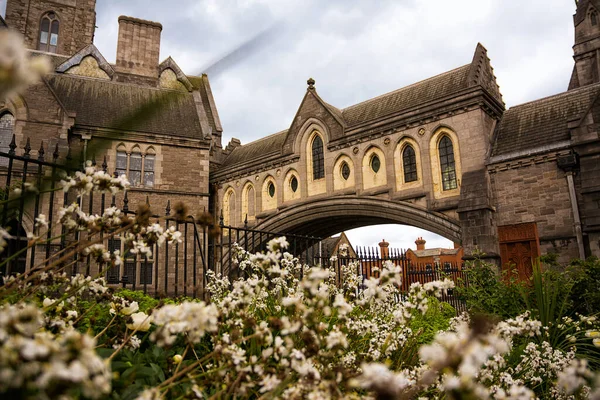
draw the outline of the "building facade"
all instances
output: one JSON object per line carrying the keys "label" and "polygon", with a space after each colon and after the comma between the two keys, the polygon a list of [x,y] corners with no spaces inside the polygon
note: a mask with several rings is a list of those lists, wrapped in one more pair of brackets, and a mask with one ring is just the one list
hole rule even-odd
{"label": "building facade", "polygon": [[[109,64],[93,44],[95,21],[95,0],[7,0],[6,24],[22,33],[33,55],[50,55],[55,71],[20,97],[0,105],[0,148],[6,150],[13,133],[20,149],[30,140],[32,149],[60,147],[106,163],[109,173],[126,174],[132,183],[130,204],[146,201],[161,207],[169,200],[186,202],[194,212],[206,209],[223,218],[224,225],[308,234],[323,237],[361,226],[384,223],[404,223],[433,231],[463,245],[465,259],[482,250],[489,259],[503,265],[510,263],[527,270],[536,256],[557,252],[560,261],[600,254],[600,65],[597,54],[600,49],[600,0],[579,0],[575,16],[574,69],[566,92],[506,109],[485,48],[478,44],[469,63],[442,74],[343,109],[328,104],[317,92],[315,80],[307,80],[307,91],[287,129],[243,146],[236,138],[224,147],[221,143],[222,128],[207,76],[187,76],[171,57],[159,62],[161,24],[124,16],[120,17],[116,64]],[[147,104],[165,105],[150,115],[138,116]]]}

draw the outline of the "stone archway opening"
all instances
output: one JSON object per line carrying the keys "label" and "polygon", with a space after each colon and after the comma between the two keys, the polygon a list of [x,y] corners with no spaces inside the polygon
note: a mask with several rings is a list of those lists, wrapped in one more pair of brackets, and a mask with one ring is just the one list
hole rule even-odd
{"label": "stone archway opening", "polygon": [[283,209],[262,221],[257,225],[256,229],[275,232],[314,236],[323,238],[328,237],[340,232],[366,226],[385,224],[398,224],[414,226],[437,234],[455,242],[461,242],[461,231],[459,222],[441,213],[433,212],[406,202],[392,201],[373,197],[367,198],[356,196],[344,196],[335,198],[326,198],[310,201]]}

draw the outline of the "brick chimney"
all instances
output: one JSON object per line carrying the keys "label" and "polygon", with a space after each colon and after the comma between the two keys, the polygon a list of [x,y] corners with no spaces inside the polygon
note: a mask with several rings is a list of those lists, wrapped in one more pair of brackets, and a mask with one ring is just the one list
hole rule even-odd
{"label": "brick chimney", "polygon": [[118,20],[119,22],[119,30],[117,50],[116,67],[118,71],[131,74],[140,75],[153,78],[158,78],[158,72],[160,45],[160,41],[162,26],[160,23],[138,19],[126,16],[120,16]]}
{"label": "brick chimney", "polygon": [[426,241],[421,237],[419,237],[415,242],[415,243],[417,246],[417,250],[425,250],[425,245]]}
{"label": "brick chimney", "polygon": [[384,240],[386,239],[382,239],[382,242],[379,243],[381,258],[384,259],[389,258],[389,243]]}

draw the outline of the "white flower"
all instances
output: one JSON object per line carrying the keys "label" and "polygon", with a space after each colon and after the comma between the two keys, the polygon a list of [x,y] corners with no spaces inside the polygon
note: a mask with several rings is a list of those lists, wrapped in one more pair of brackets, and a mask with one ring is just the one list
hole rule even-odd
{"label": "white flower", "polygon": [[146,332],[150,329],[151,325],[152,317],[147,315],[143,312],[138,312],[129,315],[133,322],[126,324],[127,328],[141,332]]}
{"label": "white flower", "polygon": [[139,306],[137,302],[135,301],[132,302],[128,304],[130,305],[124,306],[121,310],[121,314],[127,316],[131,315],[139,310]]}
{"label": "white flower", "polygon": [[36,221],[35,226],[38,227],[48,228],[48,222],[46,219],[46,218],[45,214],[39,214],[37,218],[34,220]]}
{"label": "white flower", "polygon": [[43,75],[50,72],[50,63],[47,57],[39,56],[31,56],[27,51],[22,35],[15,31],[8,29],[0,29],[0,101],[4,100],[15,92],[23,90],[27,86],[38,82]]}

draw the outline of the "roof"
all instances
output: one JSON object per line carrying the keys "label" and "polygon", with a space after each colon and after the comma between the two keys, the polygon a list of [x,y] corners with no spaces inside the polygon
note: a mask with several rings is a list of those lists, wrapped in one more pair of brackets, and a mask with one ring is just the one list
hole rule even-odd
{"label": "roof", "polygon": [[[54,74],[47,77],[47,82],[68,110],[76,113],[75,121],[76,125],[100,128],[119,129],[164,135],[199,139],[203,138],[195,102],[191,93],[158,89],[95,79],[84,78],[71,75]],[[174,96],[169,98],[167,102],[161,103],[162,107],[156,111],[146,113],[140,118],[134,118],[123,125],[123,121],[132,117],[132,110],[137,110],[144,106],[164,99],[166,94]]]}
{"label": "roof", "polygon": [[413,252],[418,258],[435,256],[446,255],[456,255],[461,250],[459,249],[452,249],[436,248],[430,248],[432,249],[416,250],[408,249]]}
{"label": "roof", "polygon": [[187,77],[194,89],[199,90],[207,117],[210,125],[213,131],[220,131],[221,129],[220,123],[218,115],[215,115],[216,109],[213,112],[213,108],[210,103],[212,93],[210,89],[207,75],[203,74],[202,76],[195,76],[187,75]]}
{"label": "roof", "polygon": [[28,50],[29,53],[31,57],[36,57],[43,56],[50,60],[51,67],[53,70],[55,69],[66,61],[71,57],[68,56],[51,53],[44,52],[35,50]]}
{"label": "roof", "polygon": [[569,131],[567,125],[569,121],[577,121],[585,116],[600,92],[600,84],[594,84],[513,107],[507,110],[497,127],[491,155],[495,156],[521,150],[530,149],[570,139]]}
{"label": "roof", "polygon": [[[443,100],[461,93],[470,88],[480,87],[484,90],[497,102],[499,107],[504,108],[502,97],[490,64],[485,47],[478,42],[471,63],[462,66],[435,76],[346,108],[341,110],[327,103],[320,98],[311,84],[298,111],[311,93],[334,117],[341,124],[344,129],[353,127],[382,118],[404,113],[430,103]],[[265,154],[281,150],[286,141],[286,135],[281,132],[259,140],[236,148],[225,160],[221,167],[231,166],[237,163],[251,161]],[[299,120],[295,118],[289,131],[291,135],[295,134],[294,124]],[[191,83],[196,85],[196,78]]]}
{"label": "roof", "polygon": [[349,127],[367,121],[383,117],[389,114],[395,113],[415,107],[453,94],[468,87],[468,79],[471,63],[463,66],[405,87],[346,108],[342,110],[343,117]]}
{"label": "roof", "polygon": [[286,137],[287,130],[282,131],[235,148],[225,160],[222,167],[228,166],[246,161],[253,161],[273,153],[280,152],[282,146]]}

